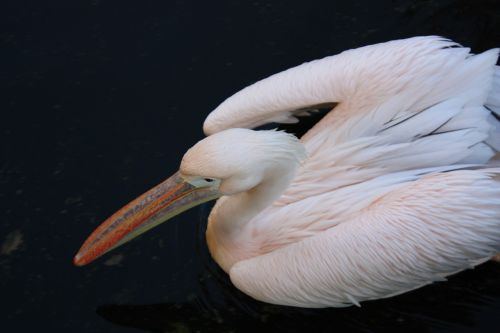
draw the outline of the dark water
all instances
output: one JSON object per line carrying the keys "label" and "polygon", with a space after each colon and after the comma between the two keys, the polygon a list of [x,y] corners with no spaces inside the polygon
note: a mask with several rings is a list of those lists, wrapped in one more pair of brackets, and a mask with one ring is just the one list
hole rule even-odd
{"label": "dark water", "polygon": [[175,171],[184,152],[202,137],[201,125],[206,115],[223,99],[248,84],[293,65],[361,45],[415,35],[440,34],[472,47],[477,52],[500,45],[500,1],[306,1],[71,1],[18,1],[2,1],[0,13],[0,136],[0,332],[143,332],[234,332],[259,330],[380,332],[390,330],[428,332],[472,332],[499,331],[497,320],[500,309],[500,265],[489,263],[451,278],[448,283],[439,283],[399,297],[363,304],[362,308],[311,310],[272,306],[253,301],[236,290],[209,257],[204,240],[205,221],[210,207],[205,205],[184,214],[85,268],[72,267],[71,258],[89,232],[114,210]]}

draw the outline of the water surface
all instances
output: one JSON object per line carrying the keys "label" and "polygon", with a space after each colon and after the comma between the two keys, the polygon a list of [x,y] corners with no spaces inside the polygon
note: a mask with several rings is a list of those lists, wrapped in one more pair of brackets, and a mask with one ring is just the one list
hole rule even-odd
{"label": "water surface", "polygon": [[440,283],[391,299],[365,303],[359,308],[312,310],[273,306],[256,302],[237,291],[208,256],[203,234],[210,205],[205,205],[184,214],[85,268],[72,267],[72,257],[87,235],[110,213],[176,171],[182,154],[202,136],[201,124],[208,113],[229,95],[255,81],[289,67],[353,47],[415,35],[438,34],[472,47],[476,53],[500,45],[500,5],[498,1],[283,1],[172,1],[134,2],[112,1],[26,1],[5,1],[0,12],[0,82],[2,86],[0,139],[0,331],[5,332],[29,332],[41,330],[52,332],[232,332],[263,330],[379,332],[390,330],[428,332],[479,332],[498,327],[495,319],[500,309],[500,265],[489,263],[451,278],[448,283]]}

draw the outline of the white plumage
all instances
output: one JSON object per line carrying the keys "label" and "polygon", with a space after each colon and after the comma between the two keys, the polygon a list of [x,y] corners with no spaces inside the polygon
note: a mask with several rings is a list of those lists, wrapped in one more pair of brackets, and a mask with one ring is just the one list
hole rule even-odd
{"label": "white plumage", "polygon": [[[346,306],[374,299],[393,296],[445,278],[449,275],[488,260],[500,250],[500,169],[493,158],[500,147],[500,127],[494,114],[500,114],[500,68],[496,66],[498,48],[474,56],[468,49],[446,39],[431,36],[405,39],[360,48],[295,67],[253,84],[227,99],[207,117],[203,128],[209,136],[196,144],[184,155],[179,173],[137,199],[112,216],[90,236],[75,258],[75,264],[82,265],[138,234],[196,204],[221,196],[210,215],[207,230],[207,241],[212,256],[230,276],[235,286],[254,298],[270,303],[307,307]],[[277,131],[255,131],[248,129],[270,122],[296,122],[297,116],[316,106],[336,104],[335,108],[299,140],[292,135]]]}
{"label": "white plumage", "polygon": [[484,169],[499,145],[498,126],[485,105],[496,112],[500,108],[500,70],[495,65],[499,50],[491,50],[479,55],[471,55],[469,49],[438,37],[418,37],[364,47],[301,65],[270,77],[244,89],[228,99],[209,115],[203,127],[208,134],[234,127],[251,127],[282,119],[289,122],[295,111],[314,105],[334,102],[339,104],[301,139],[308,156],[287,189],[276,201],[253,218],[236,233],[219,238],[217,206],[210,220],[208,236],[218,240],[211,246],[214,257],[228,271],[236,287],[257,299],[272,303],[309,307],[342,306],[401,293],[438,280],[490,258],[500,247],[500,188],[497,176],[500,169]]}

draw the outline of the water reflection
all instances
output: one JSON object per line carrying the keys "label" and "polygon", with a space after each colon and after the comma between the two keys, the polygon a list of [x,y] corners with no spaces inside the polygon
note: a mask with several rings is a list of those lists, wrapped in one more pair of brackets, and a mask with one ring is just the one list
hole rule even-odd
{"label": "water reflection", "polygon": [[467,271],[452,277],[448,282],[438,283],[404,295],[388,299],[364,303],[361,308],[302,309],[271,305],[252,300],[234,288],[225,274],[214,266],[210,266],[200,279],[201,292],[188,302],[180,304],[171,303],[143,305],[120,305],[116,304],[100,306],[96,311],[100,316],[116,324],[156,332],[244,332],[262,329],[269,330],[281,330],[289,332],[302,332],[307,330],[324,331],[374,332],[390,329],[424,332],[446,331],[456,332],[459,327],[463,330],[467,328],[471,329],[475,327],[478,313],[491,313],[491,322],[500,309],[500,286],[497,282],[500,277],[500,263],[489,262],[473,270]]}

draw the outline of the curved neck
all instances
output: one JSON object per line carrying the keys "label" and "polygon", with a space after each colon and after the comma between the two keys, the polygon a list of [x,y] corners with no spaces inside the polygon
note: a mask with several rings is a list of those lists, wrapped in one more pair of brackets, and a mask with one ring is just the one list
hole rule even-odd
{"label": "curved neck", "polygon": [[264,209],[273,203],[284,191],[288,186],[295,172],[295,168],[292,170],[288,170],[277,175],[268,177],[255,187],[248,191],[227,197],[219,202],[214,209],[214,214],[213,218],[217,221],[219,228],[226,233],[231,233],[238,232],[243,227],[254,217]]}
{"label": "curved neck", "polygon": [[289,185],[295,174],[296,166],[287,166],[283,165],[282,168],[270,173],[259,185],[245,192],[223,197],[219,199],[210,214],[207,229],[207,240],[211,254],[221,267],[227,272],[233,264],[239,260],[243,259],[239,254],[239,250],[247,256],[252,254],[244,250],[243,238],[245,234],[244,230],[248,223],[263,210],[274,202],[284,191]]}

